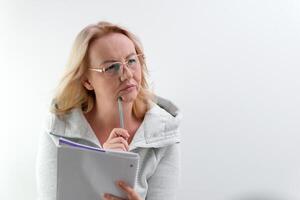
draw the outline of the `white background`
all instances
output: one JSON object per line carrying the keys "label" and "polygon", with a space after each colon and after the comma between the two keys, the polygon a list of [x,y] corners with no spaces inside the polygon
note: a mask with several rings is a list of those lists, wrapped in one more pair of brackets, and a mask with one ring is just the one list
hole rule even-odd
{"label": "white background", "polygon": [[151,85],[158,94],[172,100],[181,108],[184,118],[181,128],[182,134],[182,178],[179,199],[203,199],[207,200],[240,199],[300,199],[300,122],[300,63],[299,59],[300,47],[300,2],[296,0],[222,0],[176,1],[169,0],[133,1],[70,1],[41,1],[29,0],[25,1],[0,1],[0,75],[1,102],[0,199],[36,199],[35,159],[39,134],[43,131],[47,109],[55,88],[61,75],[75,37],[80,30],[87,25],[102,20],[107,20],[127,27],[139,36],[144,46],[150,72]]}

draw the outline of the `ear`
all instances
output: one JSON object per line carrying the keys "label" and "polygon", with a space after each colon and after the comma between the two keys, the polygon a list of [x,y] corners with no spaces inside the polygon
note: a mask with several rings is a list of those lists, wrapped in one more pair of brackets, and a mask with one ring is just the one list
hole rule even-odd
{"label": "ear", "polygon": [[92,85],[88,79],[88,78],[84,76],[81,80],[81,82],[86,89],[89,90],[94,90],[93,86]]}

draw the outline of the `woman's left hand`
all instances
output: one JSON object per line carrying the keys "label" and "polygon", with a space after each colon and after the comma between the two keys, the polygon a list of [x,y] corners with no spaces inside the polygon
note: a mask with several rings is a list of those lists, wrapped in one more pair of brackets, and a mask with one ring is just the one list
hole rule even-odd
{"label": "woman's left hand", "polygon": [[[118,181],[117,184],[121,189],[123,191],[127,194],[127,199],[130,200],[142,200],[142,199],[134,189],[129,186],[124,182],[122,181]],[[117,197],[111,194],[105,193],[104,196],[104,200],[124,200],[124,199]]]}

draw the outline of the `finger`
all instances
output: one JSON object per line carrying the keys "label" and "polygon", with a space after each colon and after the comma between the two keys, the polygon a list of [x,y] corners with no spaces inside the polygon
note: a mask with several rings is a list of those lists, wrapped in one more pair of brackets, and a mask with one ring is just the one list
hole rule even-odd
{"label": "finger", "polygon": [[104,199],[107,200],[125,200],[125,199],[115,196],[111,194],[105,193],[104,195]]}
{"label": "finger", "polygon": [[128,139],[130,136],[127,130],[126,129],[118,128],[114,128],[111,132],[109,138],[107,139],[110,139],[121,136],[122,137],[126,139]]}
{"label": "finger", "polygon": [[125,129],[120,128],[116,128],[115,133],[117,136],[118,138],[120,136],[127,140],[130,136],[127,130]]}
{"label": "finger", "polygon": [[123,146],[125,145],[121,143],[107,144],[106,143],[103,145],[104,149],[113,149],[117,150],[120,149],[122,151],[127,151],[125,146]]}
{"label": "finger", "polygon": [[118,186],[126,193],[127,193],[128,198],[131,199],[140,199],[139,196],[135,190],[124,182],[125,181],[118,181]]}
{"label": "finger", "polygon": [[112,140],[108,141],[109,146],[110,145],[117,144],[122,144],[128,152],[129,147],[128,143],[123,139],[125,141],[117,140]]}
{"label": "finger", "polygon": [[109,200],[109,199],[103,196],[102,199],[103,200]]}
{"label": "finger", "polygon": [[128,142],[122,137],[116,137],[118,138],[114,138],[108,141],[109,144],[120,143],[124,144],[124,145],[128,151]]}

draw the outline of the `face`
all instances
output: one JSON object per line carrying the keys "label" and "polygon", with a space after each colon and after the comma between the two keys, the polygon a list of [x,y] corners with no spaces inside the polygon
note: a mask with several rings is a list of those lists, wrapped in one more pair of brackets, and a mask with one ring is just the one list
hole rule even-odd
{"label": "face", "polygon": [[[133,102],[136,98],[138,94],[140,88],[141,80],[141,67],[140,63],[138,59],[136,59],[137,63],[135,68],[130,68],[121,64],[122,72],[118,74],[113,76],[109,75],[109,71],[102,73],[96,71],[88,70],[84,79],[83,84],[86,89],[95,91],[97,101],[116,102],[118,97],[122,97],[123,102]],[[111,33],[93,41],[89,49],[88,56],[90,68],[106,68],[110,66],[115,62],[123,62],[128,61],[128,64],[130,64],[136,54],[135,47],[132,41],[126,36],[122,34],[118,33]]]}

